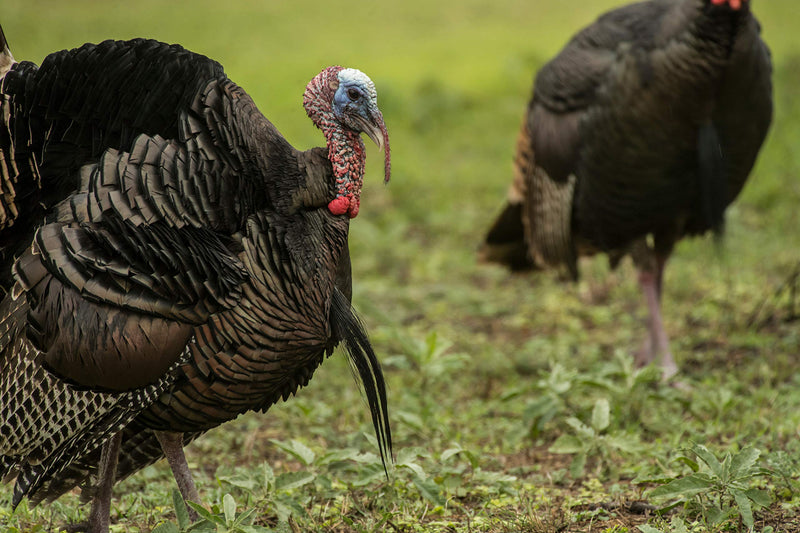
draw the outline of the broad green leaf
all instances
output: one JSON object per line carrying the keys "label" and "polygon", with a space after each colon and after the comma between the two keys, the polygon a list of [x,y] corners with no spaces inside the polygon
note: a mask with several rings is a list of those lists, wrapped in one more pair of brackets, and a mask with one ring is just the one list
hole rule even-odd
{"label": "broad green leaf", "polygon": [[747,447],[743,449],[732,458],[730,469],[732,478],[747,477],[751,475],[753,468],[761,453],[758,449],[751,447]]}
{"label": "broad green leaf", "polygon": [[580,439],[573,435],[565,434],[561,434],[550,447],[548,451],[559,454],[568,454],[577,453],[583,451],[585,447],[584,443]]}
{"label": "broad green leaf", "polygon": [[153,528],[152,533],[180,533],[181,529],[178,526],[171,522],[164,522]]}
{"label": "broad green leaf", "polygon": [[703,445],[695,444],[691,449],[711,470],[719,479],[723,479],[726,476],[722,465],[716,457]]}
{"label": "broad green leaf", "polygon": [[769,491],[761,489],[756,488],[752,488],[745,491],[744,492],[747,497],[755,503],[761,507],[769,507],[772,503],[772,498]]}
{"label": "broad green leaf", "polygon": [[273,444],[282,450],[296,458],[306,466],[310,465],[314,462],[315,454],[312,450],[302,443],[297,440],[293,439],[289,443],[273,439],[269,439]]}
{"label": "broad green leaf", "polygon": [[370,484],[380,479],[385,479],[385,474],[382,465],[378,464],[368,464],[359,469],[359,477],[349,483],[355,487],[362,487]]}
{"label": "broad green leaf", "polygon": [[395,458],[395,463],[400,464],[415,461],[419,456],[424,458],[430,455],[429,451],[423,449],[418,447],[403,447],[397,454]]}
{"label": "broad green leaf", "polygon": [[236,511],[236,504],[234,499],[232,495],[227,492],[223,497],[223,510],[225,518],[226,524],[228,526],[232,525],[235,519]]}
{"label": "broad green leaf", "polygon": [[736,502],[738,507],[738,511],[742,517],[742,521],[749,530],[752,530],[754,526],[754,519],[752,511],[751,501],[743,491],[735,490],[731,490],[730,492]]}
{"label": "broad green leaf", "polygon": [[705,474],[701,473],[696,473],[685,477],[676,479],[664,485],[655,488],[649,493],[651,497],[658,498],[677,498],[688,499],[696,495],[709,490],[713,488],[716,483]]}
{"label": "broad green leaf", "polygon": [[443,506],[446,504],[446,500],[441,493],[439,485],[435,481],[430,478],[424,478],[417,476],[413,476],[413,482],[423,497],[435,505],[439,506]]}
{"label": "broad green leaf", "polygon": [[344,448],[340,449],[336,449],[329,451],[317,459],[316,464],[321,466],[328,465],[335,462],[350,461],[357,461],[360,451],[354,448]]}
{"label": "broad green leaf", "polygon": [[237,488],[243,489],[251,493],[258,489],[261,482],[261,480],[256,478],[252,470],[246,470],[242,469],[237,471],[234,475],[220,475],[216,478],[221,482],[226,483]]}
{"label": "broad green leaf", "polygon": [[203,506],[194,502],[187,502],[187,505],[196,511],[200,517],[212,523],[225,527],[226,524],[223,518],[213,513],[208,510]]}
{"label": "broad green leaf", "polygon": [[444,463],[445,462],[452,457],[462,452],[464,450],[460,447],[456,448],[450,448],[442,452],[440,457],[440,461]]}
{"label": "broad green leaf", "polygon": [[190,520],[187,508],[179,489],[172,489],[172,495],[173,505],[175,509],[178,525],[181,530],[188,528],[190,524]]}
{"label": "broad green leaf", "polygon": [[594,430],[598,432],[601,432],[608,428],[610,421],[610,409],[608,399],[604,398],[599,398],[594,406],[592,414],[591,424]]}
{"label": "broad green leaf", "polygon": [[315,476],[312,472],[299,471],[297,472],[287,472],[276,477],[276,489],[281,490],[292,490],[303,486],[314,481]]}
{"label": "broad green leaf", "polygon": [[415,462],[411,461],[409,461],[402,463],[396,463],[396,468],[406,468],[410,470],[418,476],[423,477],[427,477],[427,475],[422,467]]}

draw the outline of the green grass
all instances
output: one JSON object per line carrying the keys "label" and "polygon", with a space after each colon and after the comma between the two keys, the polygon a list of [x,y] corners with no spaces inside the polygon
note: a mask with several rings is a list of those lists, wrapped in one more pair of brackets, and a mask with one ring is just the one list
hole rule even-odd
{"label": "green grass", "polygon": [[[230,77],[248,90],[267,117],[298,147],[318,146],[324,140],[302,112],[300,97],[307,81],[326,64],[360,67],[375,80],[393,145],[393,181],[382,186],[380,154],[370,147],[361,213],[351,226],[355,304],[364,317],[387,376],[396,461],[387,481],[380,467],[365,405],[340,354],[325,363],[305,390],[265,415],[247,415],[212,432],[187,449],[201,494],[220,530],[234,530],[232,497],[238,512],[253,511],[244,521],[279,531],[525,532],[578,531],[643,531],[734,531],[745,528],[746,501],[734,498],[738,490],[764,489],[771,503],[765,508],[752,504],[755,531],[791,531],[800,529],[800,444],[799,320],[792,321],[788,290],[770,298],[800,263],[800,103],[800,46],[793,23],[797,9],[793,0],[758,1],[754,4],[775,58],[776,119],[749,184],[728,215],[728,234],[720,252],[705,238],[680,243],[666,271],[664,314],[687,392],[660,385],[653,370],[632,370],[629,356],[643,336],[644,312],[630,263],[611,273],[602,258],[582,261],[582,281],[566,286],[552,274],[510,275],[501,268],[476,263],[475,250],[501,204],[510,179],[514,142],[535,70],[580,27],[617,2],[609,0],[564,1],[358,2],[210,2],[125,2],[4,0],[0,18],[16,58],[39,62],[48,52],[106,38],[153,37],[182,45],[221,61]],[[179,530],[168,466],[158,463],[117,486],[112,511],[115,532],[148,530],[167,520],[162,532]],[[721,461],[751,448],[760,451],[745,488],[723,482],[664,502],[648,492],[665,481],[682,488],[711,466],[692,453],[700,444]],[[73,493],[52,504],[9,512],[10,485],[0,486],[0,522],[12,531],[49,531],[88,513]],[[631,501],[647,501],[650,510],[679,502],[662,517],[635,513]],[[756,326],[748,321],[763,302]]]}

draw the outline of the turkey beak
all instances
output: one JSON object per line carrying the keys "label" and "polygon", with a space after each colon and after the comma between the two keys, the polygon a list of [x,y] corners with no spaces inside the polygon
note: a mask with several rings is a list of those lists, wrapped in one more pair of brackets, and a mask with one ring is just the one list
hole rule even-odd
{"label": "turkey beak", "polygon": [[390,156],[390,149],[388,133],[384,121],[382,113],[376,108],[370,110],[368,118],[358,114],[356,118],[361,130],[385,153],[385,175],[384,182],[389,183],[391,171]]}

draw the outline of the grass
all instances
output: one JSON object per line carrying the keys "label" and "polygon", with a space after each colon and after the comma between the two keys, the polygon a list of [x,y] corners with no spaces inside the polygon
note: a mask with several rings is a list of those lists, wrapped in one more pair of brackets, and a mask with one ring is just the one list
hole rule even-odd
{"label": "grass", "polygon": [[[298,396],[262,415],[249,414],[210,433],[187,449],[208,512],[204,525],[222,531],[248,530],[354,532],[540,532],[563,531],[625,532],[746,531],[749,504],[755,531],[800,531],[800,379],[796,373],[800,326],[789,289],[773,297],[800,263],[799,105],[800,51],[790,20],[797,7],[789,0],[754,3],[775,59],[776,119],[749,184],[728,214],[727,238],[719,250],[707,238],[681,242],[667,268],[664,313],[687,392],[660,385],[652,369],[633,370],[629,357],[642,336],[644,314],[630,263],[611,273],[601,257],[581,262],[582,281],[568,286],[551,274],[511,275],[499,267],[477,264],[474,252],[502,202],[510,178],[514,141],[535,70],[577,29],[617,1],[460,2],[326,3],[315,0],[288,2],[67,2],[4,0],[1,21],[17,58],[40,62],[47,52],[107,38],[152,37],[181,44],[219,60],[293,144],[301,148],[321,144],[322,138],[303,114],[299,100],[306,82],[323,66],[337,63],[364,69],[376,82],[393,143],[393,183],[381,186],[380,153],[370,148],[362,210],[351,229],[355,304],[365,318],[388,380],[396,459],[387,481],[379,464],[367,413],[343,357],[332,357]],[[112,531],[182,530],[181,509],[173,503],[174,482],[166,464],[157,464],[116,486]],[[85,517],[88,510],[73,493],[50,505],[9,511],[10,485],[0,486],[0,522],[10,531],[49,531]],[[712,456],[721,464],[754,455],[747,475],[730,482],[711,472]],[[672,497],[660,500],[656,487],[682,488],[704,475],[710,483],[696,492],[659,489]]]}

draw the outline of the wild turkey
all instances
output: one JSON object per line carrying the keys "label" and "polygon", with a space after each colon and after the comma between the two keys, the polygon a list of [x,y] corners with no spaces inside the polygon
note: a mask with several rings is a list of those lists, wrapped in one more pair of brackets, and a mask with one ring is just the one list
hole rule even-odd
{"label": "wild turkey", "polygon": [[247,93],[227,78],[220,64],[179,47],[151,40],[107,41],[49,55],[39,68],[30,62],[14,63],[0,29],[2,80],[0,243],[2,251],[2,301],[0,305],[0,477],[16,477],[13,506],[26,496],[34,503],[54,499],[79,484],[93,501],[90,530],[107,531],[112,484],[166,455],[185,499],[199,500],[183,454],[183,446],[206,431],[251,410],[263,411],[307,384],[317,366],[342,341],[362,381],[384,461],[392,454],[383,375],[364,329],[351,307],[351,277],[348,241],[349,220],[357,215],[365,160],[362,131],[385,150],[385,180],[390,175],[389,139],[372,81],[359,70],[329,66],[309,82],[302,102],[308,115],[327,137],[327,149],[295,150],[257,109]]}
{"label": "wild turkey", "polygon": [[660,356],[665,379],[677,372],[661,318],[660,303],[664,265],[678,239],[687,236],[722,230],[724,211],[739,193],[752,168],[771,121],[772,109],[770,52],[760,37],[760,27],[746,0],[651,0],[621,7],[606,14],[574,36],[562,51],[539,71],[518,139],[514,179],[505,208],[488,233],[481,251],[482,258],[520,269],[562,266],[574,279],[578,278],[577,257],[605,251],[614,265],[629,252],[639,272],[639,282],[649,309],[649,334],[636,360],[642,366]]}

